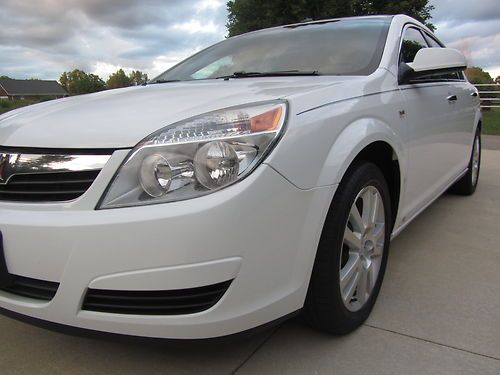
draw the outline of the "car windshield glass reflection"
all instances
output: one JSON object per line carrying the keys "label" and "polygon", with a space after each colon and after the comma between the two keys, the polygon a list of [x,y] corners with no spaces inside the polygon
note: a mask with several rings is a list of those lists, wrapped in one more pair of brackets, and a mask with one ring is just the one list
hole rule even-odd
{"label": "car windshield glass reflection", "polygon": [[219,77],[232,76],[237,72],[317,72],[322,75],[369,75],[378,67],[381,57],[390,22],[389,18],[371,18],[362,20],[356,19],[302,25],[298,27],[281,27],[231,38],[213,46],[191,57],[159,76],[152,82],[169,82],[183,80],[213,79]]}

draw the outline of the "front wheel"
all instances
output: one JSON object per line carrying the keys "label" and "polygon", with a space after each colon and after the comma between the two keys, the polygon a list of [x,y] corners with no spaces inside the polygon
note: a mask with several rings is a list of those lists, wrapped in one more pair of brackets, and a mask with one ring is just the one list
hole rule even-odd
{"label": "front wheel", "polygon": [[363,161],[351,167],[341,182],[330,207],[320,240],[305,305],[305,315],[311,325],[321,330],[336,334],[347,334],[363,323],[370,314],[379,292],[386,267],[391,231],[391,212],[389,192],[384,176],[376,165]]}

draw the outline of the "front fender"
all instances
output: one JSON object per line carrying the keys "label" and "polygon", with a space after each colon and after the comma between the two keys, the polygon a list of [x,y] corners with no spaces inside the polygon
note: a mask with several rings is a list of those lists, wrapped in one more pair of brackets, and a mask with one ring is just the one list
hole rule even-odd
{"label": "front fender", "polygon": [[381,141],[390,145],[393,150],[402,170],[405,170],[405,159],[402,141],[389,125],[376,118],[361,118],[345,127],[334,142],[322,167],[318,180],[318,186],[334,184],[339,184],[345,173],[356,157],[364,148],[375,142]]}
{"label": "front fender", "polygon": [[339,183],[348,167],[363,148],[376,141],[383,141],[387,143],[393,148],[402,169],[401,176],[403,180],[406,163],[403,141],[406,129],[400,116],[402,102],[399,91],[392,91],[366,97],[352,99],[338,102],[316,109],[296,114],[292,112],[288,129],[266,162],[297,187],[301,189],[310,189]]}

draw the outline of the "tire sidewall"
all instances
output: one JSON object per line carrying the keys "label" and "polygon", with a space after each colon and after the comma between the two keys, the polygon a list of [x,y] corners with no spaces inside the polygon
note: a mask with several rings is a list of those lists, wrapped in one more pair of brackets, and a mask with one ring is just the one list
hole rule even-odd
{"label": "tire sidewall", "polygon": [[[480,172],[481,168],[482,150],[482,147],[481,132],[479,128],[478,128],[475,135],[474,140],[471,157],[469,167],[470,175],[471,187],[473,193],[476,189],[479,181]],[[479,143],[479,148],[478,167],[477,176],[475,181],[472,180],[473,172],[472,173],[473,165],[474,149],[476,142],[477,139]]]}
{"label": "tire sidewall", "polygon": [[[392,221],[389,190],[382,173],[376,165],[366,162],[361,162],[354,165],[349,169],[338,188],[330,207],[321,237],[312,277],[308,299],[310,293],[316,293],[313,299],[322,303],[322,308],[330,311],[332,321],[342,322],[342,330],[336,329],[336,333],[346,333],[352,330],[364,322],[372,310],[380,290],[386,267],[392,227]],[[383,200],[385,219],[385,239],[381,264],[377,280],[368,300],[360,310],[354,312],[347,309],[341,297],[340,282],[340,273],[341,251],[343,243],[344,231],[347,224],[351,208],[360,191],[367,186],[374,186],[379,192]],[[316,285],[319,281],[314,277],[318,267],[332,267],[331,277],[321,277],[321,283],[328,282],[330,286]],[[318,262],[329,264],[319,264]]]}

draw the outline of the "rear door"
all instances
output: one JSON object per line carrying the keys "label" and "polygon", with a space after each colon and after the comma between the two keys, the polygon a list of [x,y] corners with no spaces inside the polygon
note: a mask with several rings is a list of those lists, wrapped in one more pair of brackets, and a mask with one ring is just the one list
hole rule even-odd
{"label": "rear door", "polygon": [[[458,107],[458,93],[453,83],[439,77],[429,77],[410,84],[400,85],[400,89],[406,100],[405,116],[408,128],[408,168],[406,176],[406,189],[404,197],[406,210],[404,215],[407,219],[411,217],[424,207],[442,191],[460,172],[464,151],[464,143],[463,130],[459,124]],[[410,25],[404,29],[400,55],[400,62],[411,63],[419,49],[430,47],[420,28]]]}

